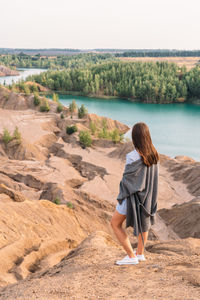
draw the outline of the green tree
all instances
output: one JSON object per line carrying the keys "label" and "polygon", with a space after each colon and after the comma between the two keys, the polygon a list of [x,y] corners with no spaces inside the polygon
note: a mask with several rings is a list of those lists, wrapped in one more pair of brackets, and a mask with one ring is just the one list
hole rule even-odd
{"label": "green tree", "polygon": [[102,119],[102,127],[99,133],[98,132],[98,137],[100,138],[109,139],[109,135],[107,121],[104,117],[104,119]]}
{"label": "green tree", "polygon": [[60,198],[58,197],[56,197],[53,202],[58,205],[62,204],[61,203]]}
{"label": "green tree", "polygon": [[74,206],[72,202],[68,201],[66,204],[66,206],[72,209],[74,209]]}
{"label": "green tree", "polygon": [[24,91],[26,96],[30,95],[30,91],[29,86],[25,84],[24,87]]}
{"label": "green tree", "polygon": [[42,105],[40,107],[40,111],[43,112],[48,112],[50,109],[49,104],[47,100],[48,99],[44,99]]}
{"label": "green tree", "polygon": [[113,142],[116,143],[120,141],[121,140],[119,132],[119,131],[117,128],[115,129],[111,132],[111,137]]}
{"label": "green tree", "polygon": [[72,114],[76,111],[77,107],[77,105],[74,99],[72,102],[72,103],[69,104],[69,110],[71,113]]}
{"label": "green tree", "polygon": [[54,100],[52,101],[59,102],[59,98],[58,94],[54,93],[52,99]]}
{"label": "green tree", "polygon": [[57,107],[57,112],[59,113],[63,110],[63,106],[60,102]]}
{"label": "green tree", "polygon": [[34,82],[32,86],[32,91],[34,92],[38,92],[38,88],[35,82]]}
{"label": "green tree", "polygon": [[79,136],[79,140],[81,144],[84,148],[89,147],[91,146],[92,142],[92,138],[89,132],[90,131],[80,131]]}
{"label": "green tree", "polygon": [[73,134],[73,133],[78,131],[78,129],[76,125],[71,125],[73,126],[67,126],[66,131],[67,134],[69,135]]}
{"label": "green tree", "polygon": [[21,138],[21,133],[19,131],[18,127],[16,126],[13,134],[13,138],[14,138],[20,143],[21,143],[22,137]]}
{"label": "green tree", "polygon": [[13,137],[12,137],[10,132],[9,132],[7,128],[4,128],[3,135],[2,139],[5,144],[7,144],[11,141]]}
{"label": "green tree", "polygon": [[95,122],[90,121],[89,126],[89,127],[91,131],[92,135],[96,135],[95,134],[97,130],[97,127]]}
{"label": "green tree", "polygon": [[81,118],[85,117],[86,116],[88,112],[83,103],[79,109],[78,107],[78,117]]}
{"label": "green tree", "polygon": [[34,105],[37,106],[40,104],[40,100],[37,92],[34,92]]}

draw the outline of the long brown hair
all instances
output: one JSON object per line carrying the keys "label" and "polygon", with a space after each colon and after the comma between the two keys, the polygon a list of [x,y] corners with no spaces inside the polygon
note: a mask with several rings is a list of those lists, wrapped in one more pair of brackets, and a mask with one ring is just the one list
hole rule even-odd
{"label": "long brown hair", "polygon": [[159,159],[159,155],[153,144],[148,126],[144,123],[143,122],[139,122],[134,125],[132,129],[132,140],[133,144],[135,147],[136,151],[140,154],[145,165],[150,166],[153,164],[157,164],[157,163]]}

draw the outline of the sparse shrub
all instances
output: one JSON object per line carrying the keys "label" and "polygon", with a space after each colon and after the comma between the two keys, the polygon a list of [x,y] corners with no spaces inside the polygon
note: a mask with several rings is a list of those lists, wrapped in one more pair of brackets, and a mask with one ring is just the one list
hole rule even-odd
{"label": "sparse shrub", "polygon": [[74,209],[74,204],[73,206],[72,202],[68,201],[66,204],[66,206],[72,209]]}
{"label": "sparse shrub", "polygon": [[120,134],[120,142],[124,142],[125,141],[124,134]]}
{"label": "sparse shrub", "polygon": [[2,139],[5,144],[8,144],[11,140],[15,139],[18,143],[19,144],[20,144],[22,139],[21,134],[19,131],[18,127],[16,126],[14,131],[12,136],[11,134],[6,127],[5,129],[4,127],[3,135]]}
{"label": "sparse shrub", "polygon": [[84,148],[86,147],[90,147],[92,143],[92,138],[89,132],[90,131],[80,131],[79,136],[79,140],[81,144],[82,144]]}
{"label": "sparse shrub", "polygon": [[111,130],[110,136],[111,134],[111,138],[114,143],[116,143],[120,141],[120,135],[118,129],[117,128],[115,129],[112,131]]}
{"label": "sparse shrub", "polygon": [[78,131],[78,129],[76,125],[71,125],[73,126],[67,126],[66,131],[66,133],[70,135],[73,134],[73,133]]}
{"label": "sparse shrub", "polygon": [[106,119],[103,119],[102,122],[102,129],[99,131],[98,136],[99,138],[104,139],[109,139],[110,137],[108,130],[108,127]]}
{"label": "sparse shrub", "polygon": [[46,99],[42,102],[44,103],[40,106],[40,111],[43,112],[48,112],[50,109],[48,101]]}
{"label": "sparse shrub", "polygon": [[107,129],[108,128],[107,121],[104,117],[102,120],[102,127]]}
{"label": "sparse shrub", "polygon": [[13,138],[15,138],[20,144],[21,142],[22,137],[21,139],[21,133],[19,131],[18,127],[16,126],[13,134]]}
{"label": "sparse shrub", "polygon": [[30,95],[30,90],[28,86],[28,85],[25,84],[24,87],[24,91],[26,96]]}
{"label": "sparse shrub", "polygon": [[60,198],[58,197],[57,196],[54,200],[54,203],[58,205],[61,204]]}
{"label": "sparse shrub", "polygon": [[14,93],[15,93],[19,92],[19,88],[15,85],[12,85],[11,91]]}
{"label": "sparse shrub", "polygon": [[108,120],[104,119],[102,121],[102,129],[99,131],[98,136],[100,138],[109,139],[110,137],[110,135],[108,131],[107,121]]}
{"label": "sparse shrub", "polygon": [[[21,81],[17,84],[17,86],[21,93],[22,92],[25,90],[25,84],[23,80]],[[16,86],[13,81],[12,86],[14,89]]]}
{"label": "sparse shrub", "polygon": [[38,88],[35,82],[34,82],[32,86],[31,87],[32,92],[38,92]]}
{"label": "sparse shrub", "polygon": [[37,106],[40,104],[40,100],[37,92],[34,92],[34,105]]}
{"label": "sparse shrub", "polygon": [[64,114],[62,112],[60,116],[62,120],[63,118],[64,120]]}
{"label": "sparse shrub", "polygon": [[54,93],[52,99],[54,100],[52,101],[59,102],[59,98],[58,94]]}
{"label": "sparse shrub", "polygon": [[114,143],[121,142],[125,141],[124,140],[124,135],[119,133],[119,131],[116,127],[114,130],[110,132],[110,134],[111,138]]}
{"label": "sparse shrub", "polygon": [[78,107],[78,118],[82,118],[87,115],[88,112],[83,103],[79,109]]}
{"label": "sparse shrub", "polygon": [[57,107],[57,112],[60,113],[63,109],[63,107],[61,103],[59,103]]}
{"label": "sparse shrub", "polygon": [[5,144],[9,144],[7,143],[10,142],[13,138],[7,128],[4,128],[3,135],[2,139]]}
{"label": "sparse shrub", "polygon": [[101,129],[98,134],[98,137],[101,138],[105,139],[109,139],[110,136],[108,130],[106,129]]}
{"label": "sparse shrub", "polygon": [[89,125],[92,135],[96,135],[95,134],[97,130],[97,127],[95,122],[90,121],[90,124]]}
{"label": "sparse shrub", "polygon": [[72,114],[76,111],[77,107],[77,105],[74,99],[72,102],[72,103],[69,104],[69,110],[71,113]]}

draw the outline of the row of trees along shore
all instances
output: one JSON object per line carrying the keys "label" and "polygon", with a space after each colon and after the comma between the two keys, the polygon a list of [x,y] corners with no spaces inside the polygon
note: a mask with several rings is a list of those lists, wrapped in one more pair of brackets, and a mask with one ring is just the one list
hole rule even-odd
{"label": "row of trees along shore", "polygon": [[161,62],[106,62],[88,67],[80,68],[70,68],[60,71],[54,70],[50,70],[41,74],[28,77],[27,80],[32,80],[54,91],[66,92],[67,91],[75,91],[85,96],[114,96],[122,98],[129,98],[151,103],[167,103],[180,102],[188,100],[200,99],[200,66],[198,66],[189,71],[187,71],[185,67],[179,67],[175,63]]}
{"label": "row of trees along shore", "polygon": [[52,56],[43,56],[39,54],[33,55],[29,55],[22,52],[21,53],[12,55],[10,54],[4,55],[0,55],[0,63],[8,67],[27,68],[37,68],[52,69],[75,68],[82,68],[89,67],[92,65],[101,63],[106,61],[117,60],[114,55],[104,53],[102,54],[86,53],[82,54],[70,55],[66,56],[62,55]]}

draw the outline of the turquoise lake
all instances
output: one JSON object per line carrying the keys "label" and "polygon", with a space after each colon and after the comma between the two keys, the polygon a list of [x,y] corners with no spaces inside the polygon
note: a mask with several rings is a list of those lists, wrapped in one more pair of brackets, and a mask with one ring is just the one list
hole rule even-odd
{"label": "turquoise lake", "polygon": [[[68,106],[74,98],[79,107],[83,103],[90,113],[95,113],[101,116],[106,116],[126,124],[131,127],[138,122],[144,122],[149,126],[153,142],[158,151],[163,154],[168,155],[173,158],[177,155],[184,155],[189,156],[200,162],[200,105],[180,103],[182,104],[157,104],[135,103],[121,99],[113,99],[111,100],[85,97],[68,95],[59,95],[60,102],[64,105]],[[130,130],[125,136],[131,137]]]}
{"label": "turquoise lake", "polygon": [[[126,124],[131,127],[137,122],[144,122],[149,126],[153,142],[158,151],[163,154],[169,155],[170,157],[174,157],[177,155],[184,155],[189,156],[200,162],[200,105],[180,103],[182,104],[157,104],[135,103],[121,99],[111,99],[113,100],[67,95],[60,95],[59,98],[63,105],[69,105],[74,98],[78,105],[84,104],[90,113],[95,113],[101,116],[106,116]],[[0,77],[0,83],[3,84],[5,79],[6,84],[11,84],[13,80],[15,82],[21,79],[26,79],[27,76],[40,73],[46,71],[45,69],[22,69],[21,67],[19,76],[12,76]],[[130,130],[126,135],[127,137],[131,137]]]}

